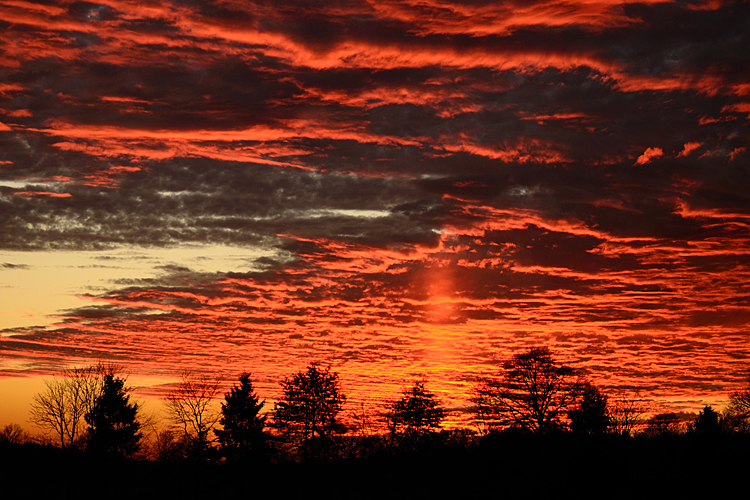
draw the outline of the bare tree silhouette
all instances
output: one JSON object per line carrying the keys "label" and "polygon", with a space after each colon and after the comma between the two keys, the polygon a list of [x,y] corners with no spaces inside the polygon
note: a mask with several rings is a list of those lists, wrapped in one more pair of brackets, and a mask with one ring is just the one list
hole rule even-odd
{"label": "bare tree silhouette", "polygon": [[210,445],[209,435],[221,416],[211,408],[211,404],[219,390],[220,382],[216,379],[190,372],[184,372],[181,381],[175,389],[166,396],[166,404],[168,416],[182,429],[184,436],[190,444],[189,454],[195,459],[206,459]]}
{"label": "bare tree silhouette", "polygon": [[611,403],[612,429],[613,433],[625,436],[632,436],[643,423],[643,415],[648,411],[649,407],[648,402],[642,399],[636,394],[629,396],[623,396]]}
{"label": "bare tree silhouette", "polygon": [[498,377],[492,377],[481,380],[472,399],[476,407],[476,419],[485,429],[494,430],[510,427],[516,427],[526,429],[532,432],[542,434],[560,427],[562,418],[571,407],[579,400],[585,385],[577,370],[567,366],[557,364],[548,348],[544,347],[533,347],[527,351],[516,355],[504,363],[502,374]]}
{"label": "bare tree silhouette", "polygon": [[77,443],[84,429],[82,423],[84,416],[92,410],[96,400],[102,392],[104,376],[108,373],[113,374],[119,369],[113,365],[99,364],[63,370],[63,377],[44,381],[46,389],[33,397],[30,414],[30,421],[41,428],[52,431],[57,437],[63,449]]}
{"label": "bare tree silhouette", "polygon": [[15,444],[21,444],[29,441],[30,437],[19,425],[15,423],[11,423],[4,426],[0,431],[0,442],[7,442]]}
{"label": "bare tree silhouette", "polygon": [[730,395],[730,399],[725,412],[727,422],[734,430],[745,431],[750,428],[750,371],[746,376],[746,386],[739,390],[734,392]]}

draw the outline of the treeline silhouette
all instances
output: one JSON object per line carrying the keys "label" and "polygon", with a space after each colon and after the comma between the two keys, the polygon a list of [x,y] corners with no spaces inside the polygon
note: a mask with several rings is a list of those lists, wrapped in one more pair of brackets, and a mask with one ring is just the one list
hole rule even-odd
{"label": "treeline silhouette", "polygon": [[[286,492],[306,493],[310,487],[339,493],[341,497],[404,496],[446,493],[450,490],[492,492],[495,477],[505,478],[497,493],[529,497],[556,492],[558,484],[585,480],[582,497],[629,477],[638,484],[671,492],[687,486],[675,483],[679,478],[696,483],[696,478],[723,477],[749,465],[746,450],[750,440],[750,384],[730,396],[728,406],[720,413],[708,405],[689,421],[674,413],[656,413],[639,397],[611,399],[574,368],[558,363],[547,348],[535,347],[507,359],[498,375],[480,380],[473,391],[471,428],[443,429],[446,407],[427,387],[429,381],[419,378],[378,414],[368,413],[363,405],[346,421],[342,418],[347,399],[336,372],[317,363],[281,381],[283,395],[271,410],[254,390],[251,373],[243,373],[222,399],[219,412],[212,409],[221,389],[219,380],[186,372],[175,389],[166,396],[165,405],[172,427],[160,428],[142,414],[142,407],[130,400],[130,389],[116,366],[100,364],[66,371],[62,377],[45,382],[47,388],[33,398],[31,420],[55,439],[31,437],[14,423],[0,431],[0,455],[20,477],[41,466],[63,476],[80,467],[98,470],[106,497],[125,497],[130,488],[122,485],[121,470],[165,488],[184,489],[183,496],[224,488],[229,493],[251,488],[270,492],[285,476],[295,478],[295,485],[285,484]],[[638,488],[621,484],[618,491],[609,491],[606,497],[633,497]],[[248,486],[243,478],[251,472],[272,482]],[[119,489],[105,485],[107,477],[119,478]],[[71,495],[81,496],[81,491],[71,488]],[[334,472],[328,483],[318,483]]]}

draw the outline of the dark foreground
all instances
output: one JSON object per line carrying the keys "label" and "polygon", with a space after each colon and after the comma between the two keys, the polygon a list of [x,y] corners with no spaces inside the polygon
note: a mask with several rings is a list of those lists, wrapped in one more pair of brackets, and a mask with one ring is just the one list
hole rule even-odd
{"label": "dark foreground", "polygon": [[665,498],[710,496],[739,491],[743,497],[747,494],[746,481],[750,463],[750,438],[742,435],[720,437],[709,440],[686,436],[645,439],[604,438],[586,439],[563,436],[539,439],[532,436],[494,437],[469,448],[436,449],[426,452],[395,452],[364,459],[341,459],[326,463],[270,463],[235,465],[186,462],[159,463],[155,462],[96,459],[84,453],[31,444],[0,443],[0,498],[109,499],[162,498],[168,499],[207,498],[451,498]]}

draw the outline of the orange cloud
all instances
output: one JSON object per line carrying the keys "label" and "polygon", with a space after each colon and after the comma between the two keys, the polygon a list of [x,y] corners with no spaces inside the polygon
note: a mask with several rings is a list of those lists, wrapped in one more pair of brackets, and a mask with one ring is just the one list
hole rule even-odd
{"label": "orange cloud", "polygon": [[724,106],[721,110],[722,113],[734,112],[739,113],[743,113],[745,112],[750,113],[750,103],[744,102],[742,103],[738,103],[730,105]]}
{"label": "orange cloud", "polygon": [[701,147],[701,143],[695,142],[689,142],[684,144],[684,146],[683,150],[679,153],[678,153],[677,157],[686,157],[692,152]]}
{"label": "orange cloud", "polygon": [[730,152],[728,156],[730,160],[730,161],[734,161],[737,157],[746,151],[746,147],[738,147],[740,148],[736,148],[731,152]]}
{"label": "orange cloud", "polygon": [[650,162],[652,159],[657,158],[663,155],[663,150],[660,148],[647,148],[643,154],[639,156],[635,164],[636,165],[642,165]]}
{"label": "orange cloud", "polygon": [[22,196],[31,197],[37,196],[57,198],[65,198],[72,197],[72,194],[68,193],[45,192],[43,191],[21,191],[13,194]]}

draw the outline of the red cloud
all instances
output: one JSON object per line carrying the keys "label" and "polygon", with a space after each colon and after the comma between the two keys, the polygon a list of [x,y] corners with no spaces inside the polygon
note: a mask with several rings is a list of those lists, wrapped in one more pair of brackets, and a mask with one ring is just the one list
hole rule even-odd
{"label": "red cloud", "polygon": [[23,191],[14,193],[21,196],[31,197],[40,196],[46,197],[61,198],[65,198],[72,197],[72,194],[68,193],[45,192],[43,191]]}
{"label": "red cloud", "polygon": [[681,157],[686,157],[692,152],[701,147],[701,143],[695,142],[689,142],[684,144],[683,150],[676,156]]}
{"label": "red cloud", "polygon": [[663,155],[663,150],[660,148],[647,148],[643,154],[639,156],[635,164],[636,165],[642,165],[650,162],[652,159],[657,158]]}

